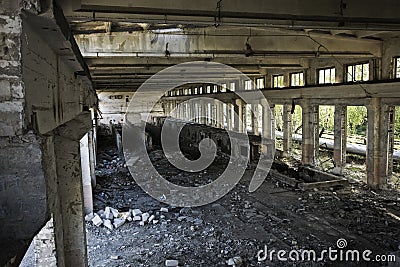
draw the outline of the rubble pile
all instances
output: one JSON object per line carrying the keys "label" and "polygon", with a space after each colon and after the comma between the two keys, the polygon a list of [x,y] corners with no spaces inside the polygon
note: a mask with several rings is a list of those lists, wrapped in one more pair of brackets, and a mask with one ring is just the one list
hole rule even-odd
{"label": "rubble pile", "polygon": [[[93,225],[98,227],[103,226],[111,230],[118,228],[127,222],[137,222],[141,226],[148,224],[166,224],[171,220],[166,217],[169,211],[168,208],[164,207],[157,211],[151,211],[143,212],[139,209],[130,209],[126,212],[120,212],[116,209],[111,207],[106,207],[103,211],[103,209],[95,213],[91,213],[85,216],[85,220],[92,223]],[[187,217],[178,217],[178,221],[182,219]],[[202,222],[202,220],[198,219],[193,219],[198,221]]]}

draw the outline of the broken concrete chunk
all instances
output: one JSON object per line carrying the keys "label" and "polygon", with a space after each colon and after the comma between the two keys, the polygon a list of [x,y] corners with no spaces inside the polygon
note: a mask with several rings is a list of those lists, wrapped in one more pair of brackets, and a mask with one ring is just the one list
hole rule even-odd
{"label": "broken concrete chunk", "polygon": [[103,224],[103,220],[96,214],[92,220],[93,224],[96,226],[101,226],[99,225]]}
{"label": "broken concrete chunk", "polygon": [[113,216],[114,218],[112,211],[111,213],[111,209],[110,207],[106,207],[105,209],[104,216],[105,214],[105,219],[109,219],[109,220],[113,219]]}
{"label": "broken concrete chunk", "polygon": [[106,221],[105,219],[103,223],[104,225],[104,226],[111,230],[113,229],[113,227],[111,221],[111,220],[106,219]]}
{"label": "broken concrete chunk", "polygon": [[153,224],[157,224],[158,222],[158,220],[153,220]]}
{"label": "broken concrete chunk", "polygon": [[143,213],[142,216],[142,221],[146,222],[150,216],[147,212],[145,213]]}
{"label": "broken concrete chunk", "polygon": [[141,221],[142,220],[141,216],[134,216],[133,219],[133,221]]}
{"label": "broken concrete chunk", "polygon": [[119,213],[117,217],[122,219],[127,220],[128,218],[129,216],[130,218],[130,212],[122,212],[120,213]]}
{"label": "broken concrete chunk", "polygon": [[161,208],[160,211],[163,212],[168,212],[168,208]]}
{"label": "broken concrete chunk", "polygon": [[115,220],[114,218],[114,222],[113,224],[115,228],[117,228],[121,226],[125,223],[125,220],[123,219],[116,218]]}
{"label": "broken concrete chunk", "polygon": [[226,261],[227,265],[231,266],[238,267],[242,266],[243,262],[242,258],[239,256],[235,256],[237,257],[230,258],[227,262]]}
{"label": "broken concrete chunk", "polygon": [[142,211],[139,209],[134,209],[133,211],[132,209],[132,214],[134,217],[142,214]]}
{"label": "broken concrete chunk", "polygon": [[175,267],[179,265],[179,264],[178,260],[166,260],[165,262],[165,266],[170,267]]}
{"label": "broken concrete chunk", "polygon": [[91,221],[94,217],[94,214],[92,213],[90,213],[85,216],[85,221],[87,222]]}
{"label": "broken concrete chunk", "polygon": [[101,219],[107,219],[105,218],[105,214],[104,210],[101,210],[97,212],[97,213]]}
{"label": "broken concrete chunk", "polygon": [[145,222],[144,221],[140,221],[139,225],[142,226],[146,225],[145,224]]}
{"label": "broken concrete chunk", "polygon": [[111,208],[110,209],[114,217],[117,218],[119,214],[119,211],[117,209]]}
{"label": "broken concrete chunk", "polygon": [[118,256],[111,256],[110,258],[113,260],[117,260],[121,258]]}
{"label": "broken concrete chunk", "polygon": [[155,216],[153,215],[151,215],[148,220],[149,223],[153,221],[155,218]]}

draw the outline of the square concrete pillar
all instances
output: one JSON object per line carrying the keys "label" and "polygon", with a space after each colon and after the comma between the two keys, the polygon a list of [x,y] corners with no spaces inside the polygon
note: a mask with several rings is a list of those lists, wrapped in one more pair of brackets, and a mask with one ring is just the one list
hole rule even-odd
{"label": "square concrete pillar", "polygon": [[236,102],[235,111],[237,114],[238,120],[236,121],[235,119],[235,129],[237,129],[237,131],[241,133],[245,132],[245,121],[243,121],[244,113],[245,110],[244,109],[245,106],[242,100],[241,99],[237,99]]}
{"label": "square concrete pillar", "polygon": [[394,143],[394,132],[395,110],[395,106],[389,106],[388,109],[388,173],[387,171],[388,178],[392,175],[393,169],[393,163]]}
{"label": "square concrete pillar", "polygon": [[319,148],[319,109],[317,105],[311,105],[310,100],[303,100],[301,104],[302,106],[302,164],[314,166],[318,164],[317,160]]}
{"label": "square concrete pillar", "polygon": [[88,214],[93,212],[93,201],[92,190],[91,167],[90,161],[89,142],[89,134],[86,134],[80,141],[80,152],[81,164],[82,176],[83,190],[84,204],[84,208],[85,214]]}
{"label": "square concrete pillar", "polygon": [[[58,184],[58,191],[61,209],[62,233],[56,231],[56,238],[62,238],[63,242],[63,250],[57,249],[57,254],[63,254],[65,263],[65,266],[87,266],[86,234],[84,218],[84,207],[83,190],[81,166],[80,155],[80,145],[79,141],[70,139],[62,136],[55,136],[55,149]],[[55,220],[56,227],[60,224]],[[59,233],[63,236],[58,236]]]}
{"label": "square concrete pillar", "polygon": [[292,116],[291,112],[292,106],[290,105],[283,105],[283,156],[285,157],[290,156],[292,148]]}
{"label": "square concrete pillar", "polygon": [[207,122],[207,109],[206,111],[207,103],[205,101],[201,101],[201,110],[200,115],[201,113],[200,123],[202,124],[206,124]]}
{"label": "square concrete pillar", "polygon": [[252,117],[251,115],[252,121],[252,130],[253,134],[258,135],[259,135],[259,130],[258,132],[259,126],[258,117],[259,108],[259,104],[257,103],[252,103]]}
{"label": "square concrete pillar", "polygon": [[381,98],[372,98],[367,105],[367,115],[368,119],[367,130],[367,153],[366,157],[367,179],[367,184],[375,188],[383,188],[387,185],[389,152],[389,109],[388,105],[382,103]]}
{"label": "square concrete pillar", "polygon": [[347,133],[347,106],[337,105],[336,104],[334,114],[334,165],[333,174],[343,175],[343,169],[346,163],[346,155]]}

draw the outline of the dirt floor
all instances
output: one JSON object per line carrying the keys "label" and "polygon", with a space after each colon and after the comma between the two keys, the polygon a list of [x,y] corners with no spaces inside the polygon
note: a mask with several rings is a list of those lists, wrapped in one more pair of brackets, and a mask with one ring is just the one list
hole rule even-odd
{"label": "dirt floor", "polygon": [[[91,222],[87,222],[87,230],[89,261],[90,266],[165,266],[165,260],[178,260],[180,266],[228,266],[236,261],[236,266],[400,266],[400,195],[398,191],[372,191],[361,182],[352,182],[345,189],[323,191],[319,190],[301,191],[280,183],[268,177],[261,187],[253,194],[247,191],[252,169],[248,169],[240,183],[228,194],[216,202],[208,205],[196,208],[171,207],[150,197],[137,185],[124,164],[122,157],[115,148],[111,139],[99,136],[99,144],[97,173],[97,185],[94,191],[94,208],[96,212],[110,206],[121,212],[136,208],[155,216],[156,223],[151,223],[141,226],[138,221],[127,222],[116,229],[110,230],[103,226],[94,226]],[[372,250],[370,257],[373,261],[375,255],[397,255],[396,261],[391,263],[330,261],[327,256],[320,262],[304,260],[294,261],[288,259],[288,253],[293,250],[301,253],[310,250],[315,250],[318,256],[325,249],[338,249],[337,239],[345,239],[347,244],[341,251],[354,250]],[[222,172],[226,162],[223,157],[213,164],[205,171],[192,175],[179,171],[169,164],[159,149],[153,149],[149,154],[156,166],[165,177],[174,183],[195,186],[212,180]],[[285,250],[288,261],[280,261],[275,253],[272,261],[262,257],[266,253],[257,253],[266,248],[269,255],[272,250]],[[160,212],[161,207],[168,208],[168,212]],[[258,262],[257,254],[262,258]],[[133,175],[141,175],[140,171]]]}

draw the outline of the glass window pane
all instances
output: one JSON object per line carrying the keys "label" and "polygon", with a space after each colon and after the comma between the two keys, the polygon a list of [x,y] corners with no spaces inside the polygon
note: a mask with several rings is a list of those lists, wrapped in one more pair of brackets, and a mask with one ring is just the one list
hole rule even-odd
{"label": "glass window pane", "polygon": [[324,84],[325,83],[324,76],[324,70],[319,70],[319,76],[318,80],[319,84]]}

